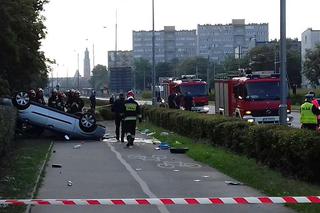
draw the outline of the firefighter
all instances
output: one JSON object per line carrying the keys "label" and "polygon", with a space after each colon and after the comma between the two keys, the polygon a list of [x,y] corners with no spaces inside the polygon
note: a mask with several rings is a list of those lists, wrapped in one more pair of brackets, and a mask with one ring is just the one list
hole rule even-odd
{"label": "firefighter", "polygon": [[190,111],[191,111],[193,104],[193,97],[192,97],[190,92],[187,92],[186,96],[184,98],[184,106],[185,110]]}
{"label": "firefighter", "polygon": [[51,96],[48,101],[48,106],[50,107],[57,108],[58,97],[57,90],[55,89],[53,89],[51,95]]}
{"label": "firefighter", "polygon": [[305,97],[305,103],[302,104],[300,108],[301,116],[300,121],[302,125],[301,128],[305,129],[316,130],[318,125],[317,116],[318,115],[320,114],[320,111],[312,102],[314,96],[311,94],[307,94]]}
{"label": "firefighter", "polygon": [[38,88],[36,92],[36,102],[37,102],[41,104],[46,105],[44,98],[44,92],[42,88]]}
{"label": "firefighter", "polygon": [[37,102],[36,95],[36,93],[34,89],[31,89],[28,94],[29,94],[30,100],[31,101]]}
{"label": "firefighter", "polygon": [[125,98],[123,93],[121,93],[120,92],[119,97],[112,105],[111,111],[115,114],[116,135],[117,142],[118,140],[119,142],[120,130],[120,125],[121,127],[121,142],[124,142],[124,134],[125,136],[124,127],[124,120],[123,122],[124,108]]}
{"label": "firefighter", "polygon": [[65,101],[66,95],[61,91],[58,92],[57,108],[59,110],[64,112],[65,110]]}
{"label": "firefighter", "polygon": [[136,124],[137,117],[139,120],[139,122],[142,122],[142,119],[140,107],[138,103],[134,100],[134,93],[131,91],[129,91],[127,95],[127,99],[124,103],[124,123],[125,133],[127,136],[127,141],[128,141],[126,146],[129,148],[130,148],[134,145],[133,144],[135,138]]}

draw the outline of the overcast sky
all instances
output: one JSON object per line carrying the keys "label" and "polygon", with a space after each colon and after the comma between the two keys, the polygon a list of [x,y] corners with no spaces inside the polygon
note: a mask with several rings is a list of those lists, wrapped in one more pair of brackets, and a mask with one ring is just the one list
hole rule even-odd
{"label": "overcast sky", "polygon": [[[44,40],[42,49],[46,52],[46,56],[57,61],[58,66],[53,66],[54,70],[54,77],[59,76],[73,76],[77,67],[77,54],[80,53],[80,73],[83,74],[83,60],[85,47],[89,47],[91,60],[92,60],[92,45],[95,44],[95,64],[107,64],[107,51],[115,49],[115,32],[116,8],[118,12],[118,50],[132,50],[132,30],[152,30],[152,12],[151,8],[152,0],[50,0],[50,3],[46,5],[46,10],[43,15],[47,18],[45,23],[47,27],[48,33],[46,40]],[[269,23],[269,39],[280,38],[280,0],[176,0],[155,0],[155,26],[156,30],[161,30],[165,26],[176,26],[176,30],[189,29],[196,29],[197,24],[230,24],[232,19],[246,19],[246,23]],[[320,15],[319,11],[320,5],[320,0],[287,0],[287,37],[296,38],[300,38],[303,31],[310,27],[320,30]]]}

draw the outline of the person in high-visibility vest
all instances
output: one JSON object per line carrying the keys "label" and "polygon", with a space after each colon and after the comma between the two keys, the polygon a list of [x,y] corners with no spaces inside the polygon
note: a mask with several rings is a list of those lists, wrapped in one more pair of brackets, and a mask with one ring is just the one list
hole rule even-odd
{"label": "person in high-visibility vest", "polygon": [[300,108],[301,118],[300,116],[301,128],[307,129],[316,130],[317,130],[318,124],[317,115],[320,115],[320,110],[312,103],[314,96],[311,94],[307,94],[305,97],[305,103],[302,104]]}

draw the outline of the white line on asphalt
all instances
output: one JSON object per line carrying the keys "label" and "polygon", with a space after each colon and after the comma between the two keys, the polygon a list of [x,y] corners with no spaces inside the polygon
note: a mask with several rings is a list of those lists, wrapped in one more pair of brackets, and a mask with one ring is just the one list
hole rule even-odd
{"label": "white line on asphalt", "polygon": [[[118,160],[122,163],[132,176],[138,183],[145,194],[149,196],[151,198],[157,198],[157,196],[152,192],[147,184],[129,164],[123,159],[121,154],[117,151],[115,149],[110,142],[106,144],[110,147],[111,151],[115,153]],[[157,206],[157,207],[161,213],[170,213],[166,207],[164,206]]]}

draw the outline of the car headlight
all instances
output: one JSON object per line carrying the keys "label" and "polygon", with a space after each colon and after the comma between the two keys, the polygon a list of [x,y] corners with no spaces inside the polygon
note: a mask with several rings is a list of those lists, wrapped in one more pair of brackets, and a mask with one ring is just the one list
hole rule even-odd
{"label": "car headlight", "polygon": [[251,115],[253,113],[250,111],[246,111],[245,114],[247,115]]}
{"label": "car headlight", "polygon": [[247,120],[249,123],[253,123],[254,121],[254,119],[249,119]]}

